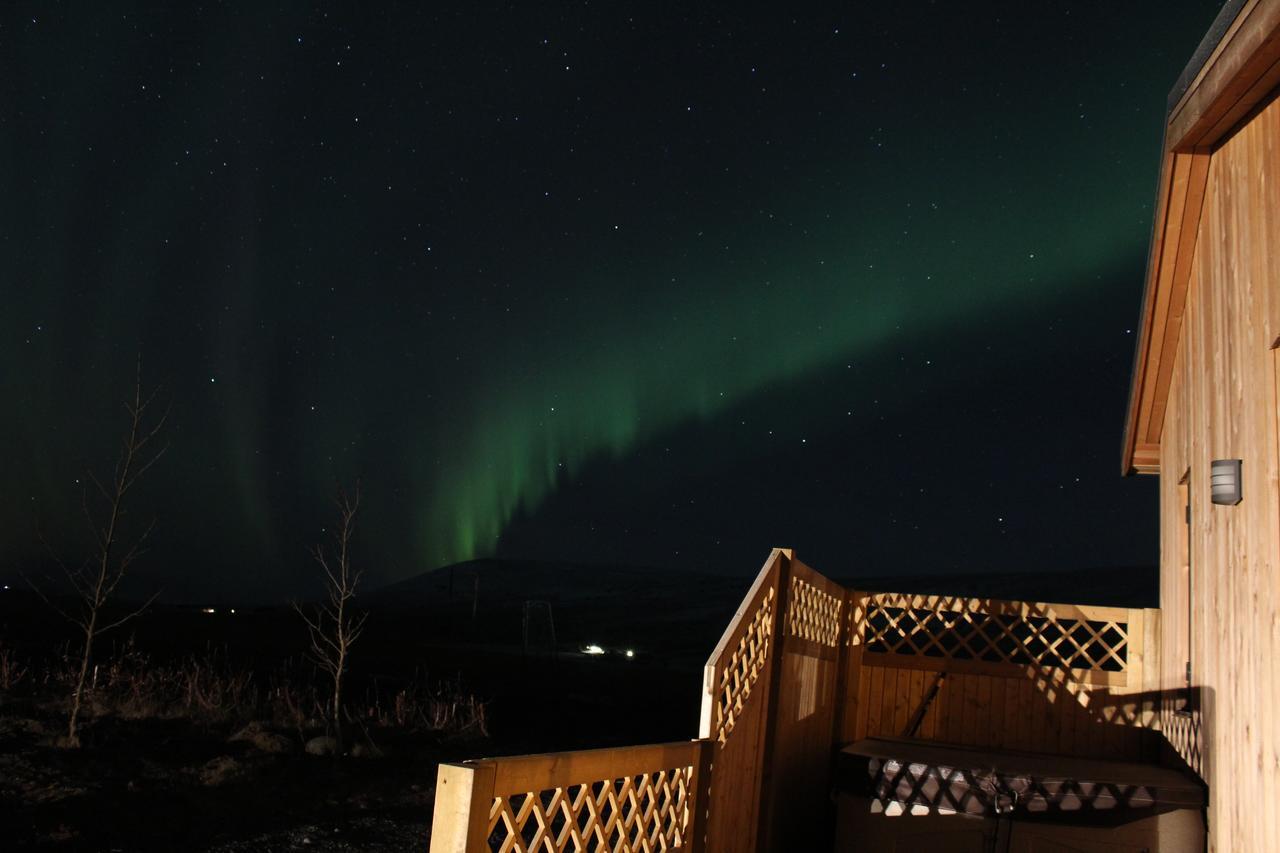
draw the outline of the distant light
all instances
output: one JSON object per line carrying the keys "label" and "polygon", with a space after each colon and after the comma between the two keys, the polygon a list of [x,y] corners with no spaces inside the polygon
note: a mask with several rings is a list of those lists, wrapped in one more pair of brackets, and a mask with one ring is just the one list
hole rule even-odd
{"label": "distant light", "polygon": [[207,607],[202,609],[201,613],[208,614],[215,614],[216,612],[215,608]]}
{"label": "distant light", "polygon": [[229,614],[235,614],[236,612],[237,611],[233,608],[231,608],[229,612],[231,613]]}
{"label": "distant light", "polygon": [[631,649],[627,649],[625,652],[625,656],[629,659],[635,658],[635,652]]}
{"label": "distant light", "polygon": [[605,654],[605,650],[601,646],[594,644],[590,644],[583,648],[583,654],[596,656]]}
{"label": "distant light", "polygon": [[9,590],[9,585],[5,584],[3,586],[4,591],[5,590]]}

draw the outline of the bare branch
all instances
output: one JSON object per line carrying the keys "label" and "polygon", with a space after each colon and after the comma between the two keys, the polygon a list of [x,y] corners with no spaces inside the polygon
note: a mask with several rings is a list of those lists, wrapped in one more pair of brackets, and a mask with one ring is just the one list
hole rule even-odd
{"label": "bare branch", "polygon": [[129,423],[113,468],[113,478],[106,484],[91,470],[86,476],[105,503],[100,518],[90,508],[86,488],[81,495],[81,508],[94,542],[95,554],[75,571],[56,557],[51,547],[41,538],[79,599],[81,615],[74,617],[54,602],[36,584],[31,584],[43,600],[62,616],[81,628],[84,638],[79,675],[73,693],[65,743],[78,746],[77,724],[95,638],[123,625],[142,613],[154,602],[158,594],[153,595],[139,607],[105,625],[100,623],[101,612],[136,559],[145,552],[144,546],[154,528],[154,519],[133,541],[122,540],[128,515],[124,500],[127,493],[164,453],[164,448],[155,454],[144,455],[144,448],[163,428],[168,411],[150,427],[144,423],[147,410],[158,391],[152,391],[144,400],[142,392],[142,363],[139,355],[132,398],[123,405],[129,416]]}
{"label": "bare branch", "polygon": [[147,600],[136,609],[125,616],[103,627],[97,628],[97,633],[100,635],[121,626],[141,614],[150,607],[159,596],[158,591],[150,596]]}

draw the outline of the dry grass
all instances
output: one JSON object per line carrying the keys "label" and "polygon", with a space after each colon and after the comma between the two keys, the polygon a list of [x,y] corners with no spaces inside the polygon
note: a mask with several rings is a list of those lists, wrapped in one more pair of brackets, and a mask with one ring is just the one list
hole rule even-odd
{"label": "dry grass", "polygon": [[[90,718],[113,717],[131,720],[170,719],[217,727],[263,720],[283,729],[301,732],[327,726],[330,701],[326,674],[302,658],[287,660],[265,676],[234,665],[223,651],[215,648],[171,662],[157,662],[129,640],[114,647],[105,660],[93,666],[85,685],[85,708]],[[459,681],[432,684],[417,674],[409,683],[370,678],[360,705],[343,707],[344,717],[364,728],[436,733],[453,737],[488,737],[485,703],[463,689]],[[78,659],[68,644],[40,661],[22,661],[12,648],[0,642],[0,693],[10,698],[25,697],[46,710],[63,711],[77,675]]]}

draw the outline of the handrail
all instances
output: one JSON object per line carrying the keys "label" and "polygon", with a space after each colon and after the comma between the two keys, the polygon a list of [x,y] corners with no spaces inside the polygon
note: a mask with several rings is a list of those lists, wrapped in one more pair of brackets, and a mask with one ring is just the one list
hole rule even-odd
{"label": "handrail", "polygon": [[850,594],[853,603],[849,644],[862,646],[865,664],[880,660],[895,667],[1007,675],[1018,673],[1031,677],[1047,672],[1057,672],[1075,683],[1141,687],[1144,617],[1142,609],[921,594],[857,591]]}
{"label": "handrail", "polygon": [[487,853],[492,850],[517,851],[607,850],[611,851],[702,850],[712,745],[710,741],[695,741],[493,758],[439,765],[431,844],[431,853]]}
{"label": "handrail", "polygon": [[[791,559],[791,549],[774,548],[762,567],[709,657],[704,669],[704,679],[699,731],[700,738],[723,738],[723,709],[720,717],[716,716],[718,701],[724,691],[721,681],[725,668],[729,665],[750,629],[755,628],[764,634],[761,648],[752,652],[739,694],[736,699],[743,702],[752,690],[757,672],[753,672],[753,665],[763,663],[767,655],[767,647],[772,638],[772,619],[766,624],[761,624],[762,605],[769,603],[776,609],[778,578],[782,559]],[[712,734],[713,725],[718,731],[716,735]]]}

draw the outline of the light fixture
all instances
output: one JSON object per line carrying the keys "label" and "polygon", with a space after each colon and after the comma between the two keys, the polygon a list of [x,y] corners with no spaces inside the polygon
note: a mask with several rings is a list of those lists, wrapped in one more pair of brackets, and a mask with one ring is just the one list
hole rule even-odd
{"label": "light fixture", "polygon": [[1212,503],[1220,505],[1236,505],[1242,501],[1242,459],[1227,459],[1211,461],[1211,497]]}
{"label": "light fixture", "polygon": [[635,657],[635,652],[631,649],[627,649],[625,652],[625,658],[631,659]]}

